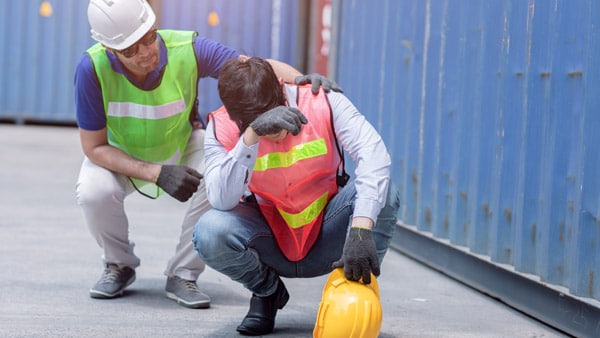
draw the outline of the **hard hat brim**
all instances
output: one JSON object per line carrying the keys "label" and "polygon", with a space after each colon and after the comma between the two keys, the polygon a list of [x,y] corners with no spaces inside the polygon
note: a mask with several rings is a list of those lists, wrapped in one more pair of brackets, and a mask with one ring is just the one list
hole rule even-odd
{"label": "hard hat brim", "polygon": [[123,50],[133,45],[138,41],[146,34],[151,30],[154,25],[156,17],[152,11],[147,21],[142,24],[139,28],[126,39],[120,43],[116,44],[113,44],[103,41],[102,42],[104,46],[117,50]]}

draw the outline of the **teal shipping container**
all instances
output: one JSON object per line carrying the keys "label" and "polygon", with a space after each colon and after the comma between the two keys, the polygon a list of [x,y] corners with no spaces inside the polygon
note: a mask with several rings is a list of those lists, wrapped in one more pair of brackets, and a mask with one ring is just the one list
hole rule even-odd
{"label": "teal shipping container", "polygon": [[598,110],[600,106],[600,2],[596,0],[396,0],[334,0],[334,21],[330,64],[345,92],[383,135],[393,159],[393,179],[402,190],[401,222],[394,243],[398,249],[474,287],[576,336],[600,336],[600,117]]}
{"label": "teal shipping container", "polygon": [[[90,36],[90,29],[87,18],[88,1],[76,0],[24,0],[20,1],[0,0],[0,43],[3,51],[0,55],[0,122],[19,123],[75,124],[73,90],[73,77],[76,64],[84,51],[95,42]],[[262,0],[199,1],[191,0],[169,1],[149,0],[157,15],[157,26],[161,28],[195,30],[201,35],[229,46],[245,54],[277,59],[299,67],[303,61],[302,51],[298,49],[298,16],[302,7],[299,1]],[[199,111],[204,116],[221,105],[216,89],[216,80],[210,78],[199,81]]]}
{"label": "teal shipping container", "polygon": [[70,0],[50,1],[25,0],[21,1],[0,0],[0,45],[2,49],[0,56],[0,121],[23,123],[27,122],[60,123],[74,123],[73,84],[73,75],[75,66],[81,54],[93,41],[90,36],[86,13],[87,9],[87,1]]}

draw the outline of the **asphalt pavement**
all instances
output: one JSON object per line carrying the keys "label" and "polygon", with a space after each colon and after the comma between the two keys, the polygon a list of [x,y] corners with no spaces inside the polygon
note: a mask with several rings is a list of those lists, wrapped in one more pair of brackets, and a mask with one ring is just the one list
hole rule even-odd
{"label": "asphalt pavement", "polygon": [[[184,308],[165,296],[163,271],[176,246],[180,223],[186,205],[166,196],[154,201],[135,194],[128,198],[126,204],[130,220],[130,237],[136,244],[136,252],[143,262],[137,270],[137,279],[121,298],[109,300],[90,299],[88,290],[98,279],[102,271],[101,252],[84,225],[81,212],[75,201],[75,183],[82,158],[77,129],[72,127],[40,126],[0,124],[0,337],[240,337],[235,330],[248,309],[250,293],[237,283],[209,268],[199,277],[198,284],[212,299],[211,308],[195,310]],[[389,251],[382,266],[382,274],[378,279],[383,311],[383,321],[379,337],[565,337],[565,335],[485,295],[419,263],[395,251]],[[284,279],[290,293],[290,302],[278,313],[275,330],[269,337],[311,337],[323,286],[327,276],[307,279]]]}

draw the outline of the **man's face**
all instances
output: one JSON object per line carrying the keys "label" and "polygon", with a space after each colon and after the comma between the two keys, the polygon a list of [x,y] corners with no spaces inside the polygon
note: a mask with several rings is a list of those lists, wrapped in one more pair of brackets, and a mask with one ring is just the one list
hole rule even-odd
{"label": "man's face", "polygon": [[157,34],[155,29],[152,29],[138,41],[131,46],[123,50],[119,51],[113,50],[114,52],[122,63],[128,70],[137,75],[145,75],[156,69],[159,64],[159,50],[157,40]]}

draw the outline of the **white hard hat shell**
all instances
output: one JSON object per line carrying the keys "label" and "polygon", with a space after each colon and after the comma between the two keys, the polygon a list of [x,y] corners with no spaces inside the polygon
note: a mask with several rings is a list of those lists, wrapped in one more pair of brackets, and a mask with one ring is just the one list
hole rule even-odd
{"label": "white hard hat shell", "polygon": [[91,35],[93,39],[112,49],[121,50],[128,48],[145,35],[153,26],[156,20],[156,15],[146,0],[90,0],[88,7],[88,18],[91,28]]}

